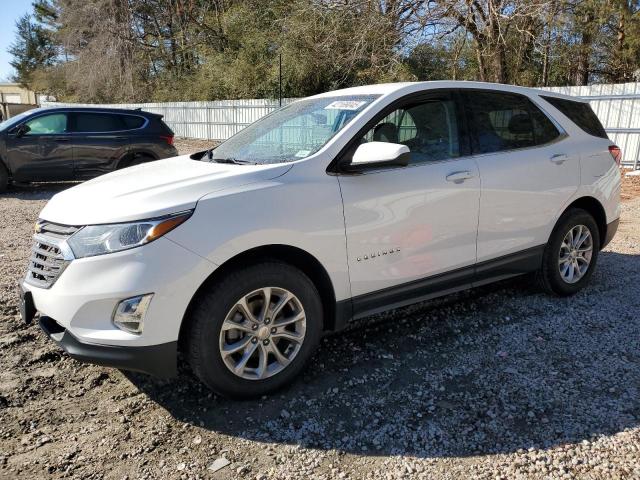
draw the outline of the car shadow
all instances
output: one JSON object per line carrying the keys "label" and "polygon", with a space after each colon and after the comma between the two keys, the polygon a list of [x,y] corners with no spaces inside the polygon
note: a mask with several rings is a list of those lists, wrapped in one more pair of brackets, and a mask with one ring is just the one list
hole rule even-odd
{"label": "car shadow", "polygon": [[187,372],[171,382],[154,380],[142,375],[126,374],[133,383],[177,419],[226,435],[260,442],[279,443],[365,455],[409,455],[421,457],[441,457],[504,453],[530,448],[546,448],[614,434],[640,424],[640,327],[637,314],[640,308],[640,298],[628,295],[628,285],[640,285],[640,256],[603,252],[591,285],[573,298],[557,298],[541,293],[527,276],[399,310],[370,319],[366,328],[353,328],[325,339],[306,372],[292,386],[276,394],[253,401],[232,401],[214,396]]}

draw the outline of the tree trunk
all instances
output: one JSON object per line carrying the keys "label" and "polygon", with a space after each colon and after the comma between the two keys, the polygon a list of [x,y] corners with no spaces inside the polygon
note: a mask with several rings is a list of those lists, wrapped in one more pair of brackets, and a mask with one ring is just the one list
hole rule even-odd
{"label": "tree trunk", "polygon": [[590,13],[585,15],[583,24],[583,28],[578,61],[578,67],[576,73],[576,79],[575,84],[578,86],[588,85],[590,72],[590,56],[593,42],[593,38],[591,30],[594,22],[594,15]]}
{"label": "tree trunk", "polygon": [[504,45],[498,43],[495,47],[495,51],[493,54],[494,71],[493,76],[493,81],[499,83],[508,83],[508,74],[506,62],[506,58]]}
{"label": "tree trunk", "polygon": [[543,87],[547,87],[549,83],[549,57],[550,47],[548,43],[544,46],[543,59],[543,64],[542,77],[541,82]]}
{"label": "tree trunk", "polygon": [[486,73],[484,59],[479,43],[476,40],[475,45],[475,47],[478,64],[478,70],[479,80],[484,82],[485,80],[486,82]]}

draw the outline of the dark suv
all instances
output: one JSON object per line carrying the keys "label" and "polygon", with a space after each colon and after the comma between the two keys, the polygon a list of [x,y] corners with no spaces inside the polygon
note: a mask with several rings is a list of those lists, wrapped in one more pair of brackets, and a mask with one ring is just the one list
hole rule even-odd
{"label": "dark suv", "polygon": [[173,145],[173,132],[162,120],[162,116],[143,111],[99,108],[42,108],[29,111],[0,123],[0,192],[6,189],[9,182],[84,180],[118,169],[149,161],[176,156],[178,152]]}

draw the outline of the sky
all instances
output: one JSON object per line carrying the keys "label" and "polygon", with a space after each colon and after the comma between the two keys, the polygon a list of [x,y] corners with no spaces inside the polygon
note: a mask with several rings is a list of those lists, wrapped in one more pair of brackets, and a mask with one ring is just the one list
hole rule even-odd
{"label": "sky", "polygon": [[31,8],[32,0],[0,0],[0,81],[6,81],[13,74],[13,70],[9,63],[12,58],[7,50],[15,38],[15,24],[16,20],[26,13],[31,12]]}

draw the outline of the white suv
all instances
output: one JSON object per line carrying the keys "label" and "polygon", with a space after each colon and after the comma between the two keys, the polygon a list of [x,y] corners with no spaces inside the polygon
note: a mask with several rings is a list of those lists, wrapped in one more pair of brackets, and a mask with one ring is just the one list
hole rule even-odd
{"label": "white suv", "polygon": [[612,144],[587,103],[552,93],[503,85],[461,82],[429,82],[365,86],[327,93],[297,101],[254,123],[213,150],[117,171],[57,194],[42,211],[26,278],[21,282],[22,314],[28,323],[39,310],[41,328],[73,358],[167,377],[175,374],[180,351],[198,377],[213,390],[230,397],[260,396],[290,382],[301,370],[325,332],[338,331],[354,319],[521,274],[536,272],[543,288],[558,295],[571,295],[587,285],[600,251],[614,236],[620,213],[620,150]]}

